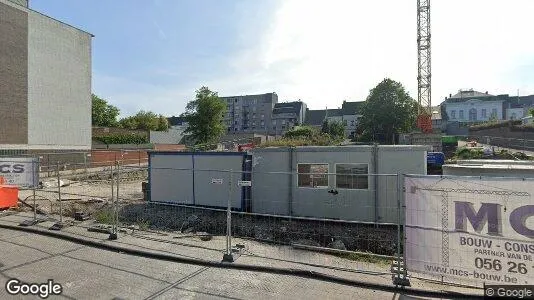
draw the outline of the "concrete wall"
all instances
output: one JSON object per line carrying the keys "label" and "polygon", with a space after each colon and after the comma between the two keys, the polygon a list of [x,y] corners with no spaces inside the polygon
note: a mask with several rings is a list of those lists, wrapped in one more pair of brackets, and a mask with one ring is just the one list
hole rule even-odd
{"label": "concrete wall", "polygon": [[475,130],[469,130],[468,135],[474,137],[485,137],[485,136],[501,138],[505,144],[501,145],[495,145],[498,146],[506,147],[506,139],[521,139],[534,140],[534,131],[527,131],[513,130],[508,126],[504,127],[494,128],[489,129]]}

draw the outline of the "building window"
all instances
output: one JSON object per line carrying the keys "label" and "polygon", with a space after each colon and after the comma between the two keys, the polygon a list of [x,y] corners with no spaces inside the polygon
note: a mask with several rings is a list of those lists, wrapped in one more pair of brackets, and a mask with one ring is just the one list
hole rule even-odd
{"label": "building window", "polygon": [[[368,189],[368,164],[336,164],[336,187],[343,189]],[[366,175],[360,175],[364,173]]]}
{"label": "building window", "polygon": [[263,114],[261,114],[261,119],[264,119],[265,115]]}
{"label": "building window", "polygon": [[475,108],[471,108],[469,111],[469,120],[472,121],[476,121],[477,119],[477,110]]}
{"label": "building window", "polygon": [[260,124],[262,128],[263,127],[265,126],[265,122],[263,121],[262,120]]}
{"label": "building window", "polygon": [[481,112],[481,117],[483,118],[487,118],[487,113],[486,109],[482,109]]}
{"label": "building window", "polygon": [[354,127],[355,125],[355,121],[353,120],[351,120],[351,125],[349,126]]}
{"label": "building window", "polygon": [[464,119],[464,111],[463,110],[459,110],[459,119],[462,120]]}
{"label": "building window", "polygon": [[451,112],[451,117],[452,119],[456,119],[456,112],[457,111],[453,110]]}
{"label": "building window", "polygon": [[329,186],[328,179],[328,164],[297,164],[298,174],[298,187],[317,188],[326,188]]}
{"label": "building window", "polygon": [[277,122],[277,120],[273,120],[272,124],[276,126]]}

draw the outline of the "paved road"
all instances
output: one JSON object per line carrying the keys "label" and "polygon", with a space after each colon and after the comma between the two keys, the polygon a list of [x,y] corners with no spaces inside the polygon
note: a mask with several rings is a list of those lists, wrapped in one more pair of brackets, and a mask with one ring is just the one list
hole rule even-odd
{"label": "paved road", "polygon": [[[61,296],[52,296],[48,299],[272,299],[414,299],[378,291],[368,290],[296,277],[245,271],[211,268],[161,261],[102,250],[35,234],[2,229],[0,235],[0,299],[22,299],[8,294],[4,286],[11,277],[26,282],[40,283],[52,279],[57,283],[62,284],[64,292]],[[38,299],[27,296],[23,299]]]}

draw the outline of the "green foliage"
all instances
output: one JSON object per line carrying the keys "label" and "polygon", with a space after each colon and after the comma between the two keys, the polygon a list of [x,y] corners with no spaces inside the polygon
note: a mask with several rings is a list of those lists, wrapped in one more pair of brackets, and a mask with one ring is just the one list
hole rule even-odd
{"label": "green foliage", "polygon": [[95,126],[109,127],[113,127],[117,126],[117,118],[120,112],[118,108],[110,104],[105,100],[93,94],[92,95],[92,125]]}
{"label": "green foliage", "polygon": [[395,134],[409,132],[415,128],[418,111],[418,105],[416,101],[410,97],[401,83],[386,78],[371,90],[362,108],[362,117],[359,124],[363,132],[363,136],[375,140],[380,136],[387,143],[391,143]]}
{"label": "green foliage", "polygon": [[99,211],[94,214],[94,217],[98,223],[105,224],[112,224],[114,220],[114,215],[112,210],[110,209],[104,209],[100,211]]}
{"label": "green foliage", "polygon": [[149,140],[147,136],[136,134],[114,134],[116,135],[111,135],[99,137],[94,137],[94,139],[101,142],[105,144],[145,144],[149,143]]}
{"label": "green foliage", "polygon": [[335,121],[333,122],[328,122],[328,134],[332,137],[338,139],[344,139],[345,135],[345,128],[344,124],[340,122]]}
{"label": "green foliage", "polygon": [[302,126],[294,128],[293,130],[287,132],[282,139],[274,141],[269,141],[258,146],[261,147],[286,147],[309,146],[324,146],[339,145],[343,138],[344,137],[333,136],[327,133],[323,133],[316,129],[312,127],[308,126]]}
{"label": "green foliage", "polygon": [[158,125],[157,130],[160,131],[164,131],[168,130],[169,126],[169,124],[168,119],[161,115],[160,115],[158,119]]}
{"label": "green foliage", "polygon": [[140,110],[136,115],[128,117],[121,119],[119,123],[120,127],[128,129],[137,130],[145,130],[160,131],[164,131],[168,129],[168,123],[166,119],[161,115],[157,116],[154,112]]}
{"label": "green foliage", "polygon": [[316,134],[316,130],[312,127],[308,126],[298,126],[296,127],[295,127],[291,130],[285,133],[284,138],[291,139],[308,139],[312,138],[312,136]]}
{"label": "green foliage", "polygon": [[218,94],[203,86],[196,93],[195,101],[194,99],[187,104],[186,111],[183,115],[188,123],[188,127],[185,132],[190,134],[197,144],[205,144],[216,143],[219,139],[226,131],[226,127],[224,123],[224,115],[226,111],[226,103],[218,98]]}
{"label": "green foliage", "polygon": [[484,157],[484,153],[483,150],[478,148],[472,149],[464,147],[464,148],[459,149],[456,151],[455,158],[458,159],[480,159]]}
{"label": "green foliage", "polygon": [[534,117],[534,108],[531,108],[529,111],[530,116]]}
{"label": "green foliage", "polygon": [[328,133],[329,129],[328,131],[328,121],[326,118],[323,122],[321,129],[321,132],[324,133]]}
{"label": "green foliage", "polygon": [[493,119],[488,122],[481,124],[471,126],[468,128],[472,131],[475,131],[487,129],[500,128],[512,126],[517,126],[521,125],[521,120],[512,120],[501,122],[495,119]]}

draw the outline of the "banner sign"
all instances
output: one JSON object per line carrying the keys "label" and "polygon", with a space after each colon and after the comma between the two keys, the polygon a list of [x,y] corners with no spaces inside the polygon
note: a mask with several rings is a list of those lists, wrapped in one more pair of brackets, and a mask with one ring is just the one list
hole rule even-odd
{"label": "banner sign", "polygon": [[406,239],[405,247],[406,265],[409,271],[437,276],[455,280],[522,285],[534,283],[534,179],[520,179],[422,176],[418,177],[406,176],[405,181],[406,223],[405,229]]}
{"label": "banner sign", "polygon": [[15,158],[9,157],[0,157],[0,177],[3,177],[5,185],[13,185],[21,187],[30,187],[37,186],[39,181],[38,170],[38,159],[31,157],[19,157]]}

